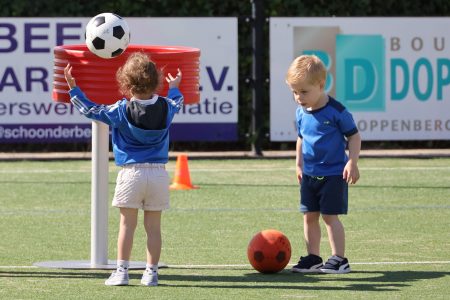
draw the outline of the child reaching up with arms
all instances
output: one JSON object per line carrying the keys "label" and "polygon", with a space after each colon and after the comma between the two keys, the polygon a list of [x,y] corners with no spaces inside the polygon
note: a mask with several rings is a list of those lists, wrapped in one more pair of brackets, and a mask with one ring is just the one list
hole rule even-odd
{"label": "child reaching up with arms", "polygon": [[71,102],[80,112],[88,118],[106,123],[111,127],[114,158],[117,165],[121,167],[117,179],[112,205],[120,209],[120,224],[117,245],[117,268],[104,283],[110,286],[129,284],[128,268],[130,260],[134,234],[137,224],[139,208],[144,211],[144,225],[147,236],[146,267],[141,280],[142,284],[148,286],[156,286],[158,282],[158,264],[162,247],[161,228],[161,217],[162,211],[169,208],[169,177],[164,165],[168,162],[169,136],[169,128],[175,115],[180,109],[183,103],[183,97],[178,88],[182,77],[180,69],[174,78],[170,73],[165,77],[169,85],[168,97],[163,97],[156,94],[162,77],[160,72],[146,54],[137,52],[130,55],[124,65],[119,68],[116,74],[116,78],[121,92],[130,99],[125,98],[111,105],[98,105],[90,101],[77,85],[75,79],[72,75],[72,67],[69,63],[64,70],[65,77],[70,89]]}
{"label": "child reaching up with arms", "polygon": [[[296,149],[296,170],[298,182],[301,186],[300,195],[300,211],[303,212],[304,234],[306,245],[307,255],[300,258],[298,264],[293,267],[291,271],[303,273],[311,272],[334,273],[350,273],[350,266],[348,260],[345,256],[345,237],[344,228],[339,218],[339,214],[347,214],[348,202],[348,184],[355,184],[359,178],[359,172],[357,164],[361,146],[361,138],[351,114],[343,105],[324,92],[326,77],[326,71],[325,67],[318,57],[313,55],[303,55],[296,58],[289,67],[286,77],[286,82],[290,88],[298,105],[296,113],[296,120],[298,135]],[[320,247],[321,231],[319,222],[320,216],[325,223],[331,248],[332,255],[324,265],[320,255]],[[349,152],[348,158],[345,151],[347,143]]]}

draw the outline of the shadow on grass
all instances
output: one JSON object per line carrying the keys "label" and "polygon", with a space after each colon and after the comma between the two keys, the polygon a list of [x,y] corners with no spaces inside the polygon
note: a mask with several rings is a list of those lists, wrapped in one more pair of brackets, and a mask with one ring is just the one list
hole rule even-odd
{"label": "shadow on grass", "polygon": [[[166,272],[160,271],[160,285],[165,286],[197,288],[220,288],[263,289],[290,289],[336,291],[398,291],[402,288],[411,286],[413,282],[425,280],[438,279],[446,276],[450,276],[450,272],[428,271],[353,271],[349,274],[341,275],[313,274],[294,274],[287,271],[274,274],[249,273],[241,275],[207,275],[185,274],[163,274]],[[19,278],[78,279],[105,279],[109,276],[110,272],[64,272],[59,271],[55,272],[29,271],[0,271],[0,277]],[[141,277],[141,273],[130,273],[130,280],[139,280]],[[222,270],[214,270],[214,272],[218,272]]]}
{"label": "shadow on grass", "polygon": [[[400,288],[410,286],[412,282],[423,280],[440,278],[446,276],[450,276],[450,272],[414,271],[354,271],[350,274],[342,275],[312,274],[295,274],[284,272],[272,274],[248,273],[241,276],[179,275],[169,275],[161,276],[161,280],[168,281],[194,282],[194,284],[174,284],[174,286],[181,287],[223,288],[263,289],[293,289],[316,290],[341,290],[364,291],[398,291]],[[333,285],[323,285],[328,282],[329,283],[333,282]],[[210,282],[222,283],[216,285]],[[202,284],[195,284],[195,282],[202,282]],[[225,283],[233,283],[228,285]]]}

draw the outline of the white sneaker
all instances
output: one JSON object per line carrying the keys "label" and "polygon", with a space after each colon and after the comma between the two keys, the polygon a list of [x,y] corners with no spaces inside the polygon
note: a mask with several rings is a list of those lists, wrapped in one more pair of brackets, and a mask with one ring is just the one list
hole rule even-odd
{"label": "white sneaker", "polygon": [[141,284],[147,286],[157,286],[158,284],[158,274],[155,272],[150,271],[146,269],[144,272],[141,280]]}
{"label": "white sneaker", "polygon": [[113,286],[128,285],[129,281],[129,278],[128,271],[124,269],[120,268],[119,268],[111,274],[109,278],[105,281],[105,285],[109,286]]}

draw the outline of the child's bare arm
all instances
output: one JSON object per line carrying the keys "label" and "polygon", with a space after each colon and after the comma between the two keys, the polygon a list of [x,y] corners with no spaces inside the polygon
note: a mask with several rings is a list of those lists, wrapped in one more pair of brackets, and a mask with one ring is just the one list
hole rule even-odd
{"label": "child's bare arm", "polygon": [[343,172],[343,178],[348,182],[346,183],[354,184],[358,181],[360,176],[358,167],[357,165],[360,153],[361,147],[361,137],[359,133],[357,133],[349,137],[348,136],[349,159],[346,165]]}

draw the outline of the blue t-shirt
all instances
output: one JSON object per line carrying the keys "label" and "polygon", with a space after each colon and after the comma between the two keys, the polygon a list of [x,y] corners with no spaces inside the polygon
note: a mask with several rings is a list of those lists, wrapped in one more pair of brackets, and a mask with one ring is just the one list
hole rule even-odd
{"label": "blue t-shirt", "polygon": [[296,118],[298,135],[302,140],[303,168],[303,173],[312,176],[320,176],[341,175],[348,160],[348,158],[345,152],[347,142],[345,137],[348,137],[358,132],[356,125],[350,112],[340,103],[333,98],[329,96],[329,102],[323,107],[313,111],[308,111],[299,106],[296,112]]}

